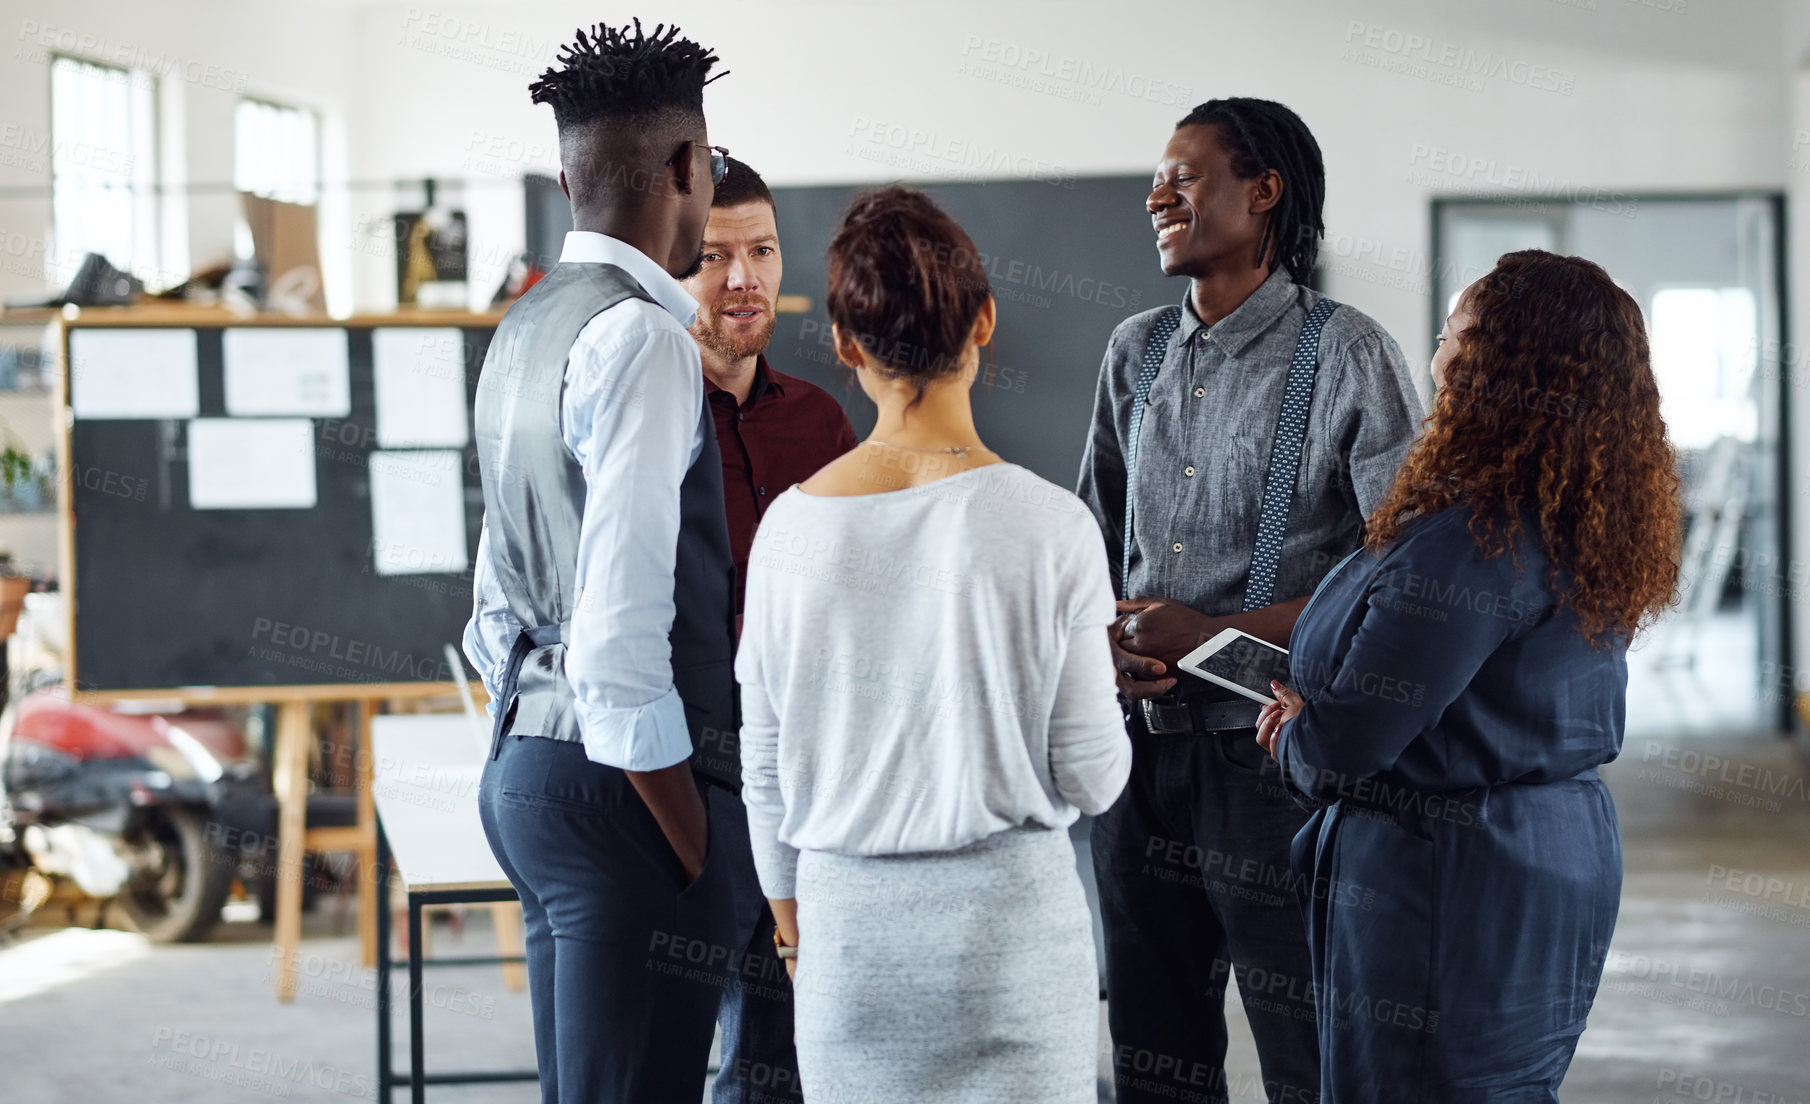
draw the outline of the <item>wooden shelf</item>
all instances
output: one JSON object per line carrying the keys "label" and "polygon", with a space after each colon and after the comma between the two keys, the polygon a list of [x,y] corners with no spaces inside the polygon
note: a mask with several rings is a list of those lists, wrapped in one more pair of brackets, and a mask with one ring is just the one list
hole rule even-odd
{"label": "wooden shelf", "polygon": [[86,326],[104,325],[123,326],[293,326],[326,327],[343,325],[446,326],[469,327],[495,325],[502,317],[502,312],[472,312],[465,310],[404,310],[382,314],[357,314],[341,319],[324,314],[293,315],[273,312],[239,314],[222,307],[185,306],[179,304],[153,303],[118,307],[48,308],[0,312],[0,324],[41,324],[61,320]]}

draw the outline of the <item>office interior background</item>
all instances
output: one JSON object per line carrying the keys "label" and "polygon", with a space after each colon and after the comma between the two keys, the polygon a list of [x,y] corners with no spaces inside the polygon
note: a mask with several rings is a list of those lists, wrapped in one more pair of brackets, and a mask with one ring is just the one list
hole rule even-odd
{"label": "office interior background", "polygon": [[[8,554],[9,704],[17,730],[35,694],[141,726],[184,710],[244,742],[233,771],[277,810],[199,928],[85,893],[69,870],[13,871],[0,911],[0,1100],[22,1102],[385,1098],[380,1047],[408,1066],[411,1010],[397,996],[387,1043],[377,1028],[385,971],[410,955],[500,957],[512,938],[507,907],[475,900],[426,908],[411,939],[406,893],[375,891],[371,793],[388,765],[368,741],[387,716],[465,724],[449,661],[420,679],[442,692],[373,697],[356,680],[340,696],[183,692],[234,680],[153,662],[193,625],[252,624],[266,607],[234,607],[188,559],[201,537],[108,503],[163,494],[152,437],[114,438],[69,408],[68,345],[136,310],[150,327],[230,328],[250,311],[327,327],[478,327],[522,267],[557,251],[564,211],[552,114],[525,91],[577,25],[674,22],[724,59],[705,101],[711,136],[775,187],[787,269],[773,364],[829,388],[863,432],[873,417],[822,341],[823,250],[839,209],[860,186],[903,179],[944,196],[984,253],[1002,313],[997,375],[976,401],[983,436],[1045,477],[1072,487],[1105,337],[1123,317],[1184,294],[1160,275],[1142,201],[1171,128],[1195,103],[1230,94],[1278,99],[1303,116],[1325,152],[1327,192],[1317,287],[1381,321],[1414,363],[1425,395],[1433,337],[1458,292],[1508,250],[1534,246],[1597,260],[1641,303],[1688,494],[1689,531],[1678,607],[1631,654],[1626,749],[1608,776],[1622,814],[1628,873],[1615,948],[1564,1099],[1810,1101],[1810,708],[1810,218],[1810,3],[1799,0],[1271,0],[674,2],[649,5],[119,2],[4,2],[0,19],[0,295],[55,300],[96,253],[144,287],[134,306],[12,306],[0,316],[0,551]],[[426,1069],[531,1068],[526,997],[513,965],[486,962],[431,970],[422,1012]],[[1233,1042],[1234,1100],[1263,1099],[1247,1033]],[[535,1099],[533,1087],[500,1083],[433,1090],[469,1102]],[[15,737],[6,778],[13,806],[35,778]],[[259,584],[278,593],[311,569],[270,562]],[[326,513],[299,547],[338,548]],[[315,628],[355,639],[355,623],[324,614]],[[289,645],[241,626],[240,648]],[[294,686],[334,680],[292,663]],[[208,844],[172,835],[139,851]],[[451,538],[475,536],[479,500]],[[316,419],[312,451],[338,431]],[[1102,1100],[1112,1092],[1102,1031]],[[457,579],[459,561],[421,578]]]}

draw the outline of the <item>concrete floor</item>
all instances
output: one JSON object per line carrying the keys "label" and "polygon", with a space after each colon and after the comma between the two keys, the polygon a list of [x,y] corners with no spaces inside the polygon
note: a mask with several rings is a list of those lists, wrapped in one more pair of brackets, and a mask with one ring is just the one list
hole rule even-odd
{"label": "concrete floor", "polygon": [[[1677,691],[1677,674],[1645,670],[1638,657],[1629,710],[1633,718],[1623,758],[1605,771],[1621,812],[1627,871],[1621,915],[1604,983],[1562,1096],[1570,1104],[1648,1104],[1705,1100],[1741,1104],[1810,1104],[1810,766],[1792,743],[1759,736],[1706,736],[1653,695]],[[336,932],[330,905],[307,917],[301,993],[292,1005],[271,998],[269,930],[247,920],[227,922],[208,945],[151,948],[129,933],[38,925],[0,954],[0,1101],[4,1104],[224,1104],[265,1099],[330,1102],[374,1097],[374,990],[371,972],[357,968],[354,940]],[[507,991],[496,968],[470,967],[429,971],[428,1065],[435,1070],[532,1066],[525,994]],[[1233,1002],[1234,1039],[1227,1067],[1240,1102],[1261,1101],[1254,1050]],[[431,949],[437,955],[491,953],[486,915],[474,909],[460,933],[440,926]],[[430,1089],[431,1099],[468,1104],[538,1100],[530,1085]],[[1743,705],[1737,692],[1726,709],[1706,707],[1717,726],[1732,723]],[[398,1066],[406,1060],[405,1020],[397,1018]]]}

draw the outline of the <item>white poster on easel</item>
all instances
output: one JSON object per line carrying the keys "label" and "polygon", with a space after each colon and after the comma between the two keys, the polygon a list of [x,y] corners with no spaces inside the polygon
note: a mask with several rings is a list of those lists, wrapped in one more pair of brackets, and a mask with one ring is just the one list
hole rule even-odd
{"label": "white poster on easel", "polygon": [[195,417],[199,410],[196,335],[194,329],[110,328],[77,328],[69,334],[70,403],[75,417],[82,419],[170,419]]}
{"label": "white poster on easel", "polygon": [[382,327],[372,330],[372,343],[377,445],[381,448],[460,448],[468,443],[470,415],[466,387],[464,333],[457,328]]}
{"label": "white poster on easel", "polygon": [[344,418],[350,413],[350,398],[347,332],[339,328],[237,327],[224,329],[222,337],[225,408],[230,416],[314,416]]}
{"label": "white poster on easel", "polygon": [[460,452],[453,450],[374,451],[369,459],[374,569],[380,575],[463,573],[468,566],[465,494]]}
{"label": "white poster on easel", "polygon": [[200,418],[189,421],[187,439],[190,507],[194,509],[311,509],[318,503],[312,423],[309,419],[263,419]]}

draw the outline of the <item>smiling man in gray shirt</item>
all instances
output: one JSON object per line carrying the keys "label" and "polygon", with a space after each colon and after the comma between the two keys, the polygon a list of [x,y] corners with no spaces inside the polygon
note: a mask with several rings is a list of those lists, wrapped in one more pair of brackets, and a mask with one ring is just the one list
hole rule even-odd
{"label": "smiling man in gray shirt", "polygon": [[1106,929],[1109,1003],[1119,1101],[1169,1100],[1185,1088],[1208,1100],[1226,1100],[1224,992],[1235,975],[1257,1045],[1270,1101],[1317,1101],[1320,1081],[1314,998],[1300,899],[1326,889],[1295,884],[1288,846],[1303,821],[1254,739],[1258,705],[1179,670],[1175,662],[1226,626],[1286,645],[1295,620],[1320,578],[1362,542],[1364,519],[1386,495],[1425,410],[1399,346],[1375,321],[1307,289],[1322,228],[1323,166],[1317,142],[1294,112],[1272,101],[1238,98],[1203,103],[1180,122],[1162,155],[1147,202],[1164,274],[1191,277],[1182,306],[1145,311],[1116,327],[1104,359],[1078,493],[1095,515],[1120,580],[1120,619],[1112,631],[1121,695],[1129,702],[1134,771],[1123,797],[1093,826],[1094,856]]}

